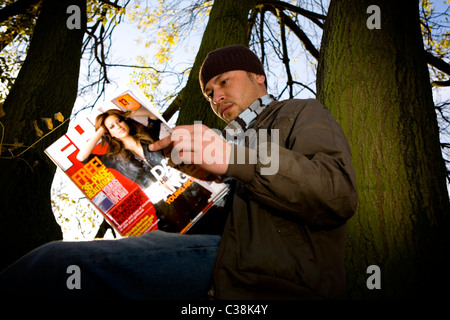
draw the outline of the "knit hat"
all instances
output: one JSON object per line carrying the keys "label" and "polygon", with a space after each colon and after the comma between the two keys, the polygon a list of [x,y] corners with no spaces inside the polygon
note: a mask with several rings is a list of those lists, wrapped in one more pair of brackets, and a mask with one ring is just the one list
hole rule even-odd
{"label": "knit hat", "polygon": [[214,50],[208,54],[201,67],[199,76],[200,84],[202,91],[209,80],[218,75],[229,71],[238,70],[246,71],[265,76],[264,68],[258,57],[249,49],[247,47],[239,45],[233,45]]}

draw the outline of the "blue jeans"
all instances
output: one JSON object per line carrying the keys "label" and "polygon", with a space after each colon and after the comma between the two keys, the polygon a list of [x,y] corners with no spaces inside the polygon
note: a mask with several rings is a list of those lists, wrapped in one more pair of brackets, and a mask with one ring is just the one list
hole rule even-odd
{"label": "blue jeans", "polygon": [[82,242],[52,242],[34,250],[0,273],[0,296],[8,297],[15,296],[30,296],[44,298],[116,298],[139,299],[204,299],[209,288],[212,269],[220,239],[218,235],[184,235],[155,231],[139,237],[133,237],[116,240],[101,240]]}

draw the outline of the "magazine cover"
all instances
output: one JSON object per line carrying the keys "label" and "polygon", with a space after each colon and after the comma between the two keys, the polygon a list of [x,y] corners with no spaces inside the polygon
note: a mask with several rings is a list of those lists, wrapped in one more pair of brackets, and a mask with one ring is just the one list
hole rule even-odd
{"label": "magazine cover", "polygon": [[47,154],[75,184],[103,215],[110,225],[123,236],[138,236],[154,230],[162,230],[170,232],[186,233],[210,208],[228,192],[228,186],[218,178],[192,165],[173,166],[161,151],[154,152],[148,151],[148,145],[170,134],[171,128],[140,90],[133,84],[126,91],[113,98],[110,105],[101,107],[90,117],[77,122],[69,131],[45,150]]}

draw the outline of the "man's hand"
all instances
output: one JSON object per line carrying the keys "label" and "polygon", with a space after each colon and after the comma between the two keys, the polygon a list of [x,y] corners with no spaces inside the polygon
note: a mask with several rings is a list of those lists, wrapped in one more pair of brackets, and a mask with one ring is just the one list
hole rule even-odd
{"label": "man's hand", "polygon": [[221,175],[227,172],[232,147],[221,137],[217,130],[211,129],[204,125],[198,124],[175,127],[173,133],[149,146],[149,151],[156,151],[164,149],[165,154],[170,157],[175,164],[179,164],[182,162],[188,164],[193,164],[213,174]]}
{"label": "man's hand", "polygon": [[144,107],[142,107],[136,110],[132,111],[131,111],[129,116],[130,118],[137,117],[148,117],[152,119],[153,120],[158,120],[159,118],[147,109]]}

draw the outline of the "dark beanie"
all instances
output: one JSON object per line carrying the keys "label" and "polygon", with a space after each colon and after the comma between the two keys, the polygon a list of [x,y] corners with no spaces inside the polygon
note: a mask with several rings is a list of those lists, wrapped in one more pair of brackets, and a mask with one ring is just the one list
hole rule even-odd
{"label": "dark beanie", "polygon": [[199,77],[201,88],[203,92],[206,84],[214,77],[222,73],[235,70],[242,70],[265,76],[264,69],[259,59],[251,50],[244,46],[238,45],[233,45],[214,50],[208,54],[201,67]]}

